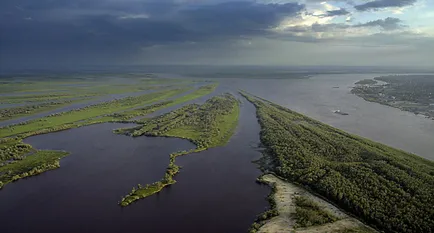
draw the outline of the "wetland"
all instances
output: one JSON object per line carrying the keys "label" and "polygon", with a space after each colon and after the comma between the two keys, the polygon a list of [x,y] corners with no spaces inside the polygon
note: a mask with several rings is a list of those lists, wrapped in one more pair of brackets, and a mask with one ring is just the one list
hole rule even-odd
{"label": "wetland", "polygon": [[[103,82],[96,78],[53,80],[19,78],[20,82],[3,81],[5,93],[0,99],[5,104],[25,104],[0,109],[18,116],[15,123],[4,123],[0,129],[0,217],[6,220],[1,226],[8,232],[83,232],[358,232],[430,232],[433,226],[431,209],[434,169],[431,140],[434,136],[430,128],[434,128],[432,121],[385,106],[366,101],[350,93],[353,85],[375,85],[367,81],[356,84],[360,80],[368,80],[376,75],[329,75],[298,78],[256,79],[226,77],[221,79],[211,75],[209,79],[167,78],[136,74],[112,77]],[[384,113],[388,118],[376,117],[377,123],[365,119],[367,114]],[[340,109],[349,115],[335,114],[332,109]],[[23,112],[32,118],[20,121],[20,116]],[[41,109],[33,106],[46,103],[48,109]],[[387,124],[391,119],[402,127],[395,128],[395,124]],[[99,99],[78,104],[69,101],[84,101]],[[364,128],[359,127],[360,121],[367,123]],[[406,130],[407,137],[397,134]],[[50,103],[58,103],[63,106],[51,106]],[[409,130],[410,124],[419,126]],[[399,143],[399,149],[391,148]],[[161,224],[168,220],[172,224]]]}

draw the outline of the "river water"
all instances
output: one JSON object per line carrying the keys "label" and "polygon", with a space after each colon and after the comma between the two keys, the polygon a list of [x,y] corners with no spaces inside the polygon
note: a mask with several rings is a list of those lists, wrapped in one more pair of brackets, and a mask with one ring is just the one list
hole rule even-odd
{"label": "river water", "polygon": [[193,148],[191,143],[182,139],[143,137],[134,138],[112,134],[112,129],[127,126],[123,124],[104,124],[96,125],[27,138],[24,141],[40,149],[70,150],[71,155],[61,160],[61,168],[5,186],[0,192],[0,219],[2,219],[2,232],[176,232],[246,232],[258,214],[264,211],[268,205],[265,198],[269,191],[267,186],[259,185],[254,181],[261,173],[251,161],[260,158],[260,153],[255,148],[259,142],[259,128],[254,113],[254,106],[244,101],[241,110],[241,120],[236,132],[227,146],[212,149],[178,158],[177,163],[183,166],[181,173],[175,177],[178,182],[160,193],[123,208],[116,204],[134,185],[150,183],[158,180],[163,176],[171,152]]}
{"label": "river water", "polygon": [[[222,88],[242,89],[293,110],[345,131],[359,135],[381,143],[413,153],[434,161],[434,120],[433,120],[394,108],[376,103],[368,102],[350,92],[351,88],[359,80],[381,76],[373,74],[339,74],[337,75],[319,75],[306,79],[274,79],[270,80],[222,79]],[[340,115],[333,112],[335,110],[340,110],[350,115]]]}
{"label": "river water", "polygon": [[[2,222],[2,232],[183,232],[245,232],[258,214],[268,206],[265,197],[269,191],[268,187],[254,183],[260,172],[251,161],[260,157],[260,153],[255,149],[259,142],[259,126],[256,119],[254,106],[242,99],[241,115],[237,131],[226,146],[184,156],[177,159],[177,164],[184,167],[176,177],[177,183],[158,194],[144,199],[125,208],[118,207],[117,202],[138,183],[144,184],[153,182],[161,178],[168,163],[168,153],[194,147],[188,141],[171,138],[130,137],[112,134],[111,129],[127,126],[122,124],[101,124],[28,138],[24,141],[39,149],[58,149],[70,151],[71,155],[61,160],[61,168],[7,185],[0,192],[0,218]],[[242,89],[336,127],[434,160],[434,121],[389,107],[365,101],[349,92],[355,82],[376,75],[319,75],[309,79],[297,80],[278,80],[220,79],[221,84],[213,94],[187,103],[201,103],[213,95],[225,92],[236,94],[237,90]],[[160,115],[185,104],[156,112]],[[335,114],[334,109],[350,114],[346,116]]]}

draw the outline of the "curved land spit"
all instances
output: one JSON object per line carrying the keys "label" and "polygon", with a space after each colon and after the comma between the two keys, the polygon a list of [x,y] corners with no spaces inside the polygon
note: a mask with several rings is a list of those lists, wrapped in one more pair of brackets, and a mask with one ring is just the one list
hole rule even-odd
{"label": "curved land spit", "polygon": [[[312,233],[316,232],[320,233],[335,232],[375,232],[374,230],[368,227],[358,220],[348,215],[337,208],[333,205],[318,197],[310,193],[304,189],[298,186],[282,180],[271,174],[267,174],[261,178],[270,185],[275,184],[276,191],[273,196],[279,215],[266,221],[264,225],[260,227],[258,233],[291,233],[295,232],[302,233]],[[296,206],[293,199],[298,196],[303,196],[315,202],[320,206],[340,219],[332,223],[304,228],[295,228],[296,220],[293,215],[296,213]]]}

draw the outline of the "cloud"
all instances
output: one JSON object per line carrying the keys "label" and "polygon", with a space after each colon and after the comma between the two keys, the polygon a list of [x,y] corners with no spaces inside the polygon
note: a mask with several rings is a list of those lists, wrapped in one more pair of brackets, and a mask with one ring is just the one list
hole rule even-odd
{"label": "cloud", "polygon": [[402,7],[412,5],[418,1],[416,0],[377,0],[369,2],[362,4],[353,6],[359,11],[362,11],[375,10],[383,8],[396,7]]}
{"label": "cloud", "polygon": [[[322,47],[317,43],[350,42],[365,44],[360,38],[366,38],[379,33],[404,38],[398,42],[408,41],[410,37],[396,33],[413,29],[405,26],[399,18],[388,18],[380,12],[373,15],[361,11],[411,4],[417,0],[353,0],[336,0],[325,3],[321,0],[293,0],[119,0],[1,0],[0,5],[0,60],[18,64],[25,60],[60,60],[89,62],[115,60],[125,61],[146,54],[151,61],[161,50],[165,52],[159,56],[163,62],[172,49],[179,51],[178,56],[182,59],[184,52],[191,50],[199,50],[193,54],[198,57],[206,56],[207,52],[221,56],[225,54],[235,54],[243,48],[251,50],[257,49],[257,41],[261,39],[286,42],[306,43],[305,47]],[[376,37],[379,43],[388,43],[383,37]],[[358,23],[357,19],[367,19],[372,21]],[[357,12],[352,7],[355,3],[363,3],[356,6]],[[406,18],[409,25],[415,25]]]}
{"label": "cloud", "polygon": [[128,15],[124,15],[117,17],[120,19],[146,19],[150,17],[148,14],[126,14]]}
{"label": "cloud", "polygon": [[366,22],[368,23],[358,24],[353,27],[380,27],[385,30],[387,31],[400,29],[405,27],[405,25],[400,24],[403,22],[398,18],[389,17],[385,19],[380,19],[372,21]]}
{"label": "cloud", "polygon": [[325,15],[328,16],[341,16],[350,14],[351,13],[346,10],[347,9],[342,8],[338,10],[333,10],[327,11]]}

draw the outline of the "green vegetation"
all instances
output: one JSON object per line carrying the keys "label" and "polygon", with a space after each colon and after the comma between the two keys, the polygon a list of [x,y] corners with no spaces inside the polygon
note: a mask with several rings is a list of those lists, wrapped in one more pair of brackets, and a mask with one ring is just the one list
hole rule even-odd
{"label": "green vegetation", "polygon": [[372,85],[377,84],[377,81],[376,81],[372,79],[365,79],[361,80],[355,83],[355,84],[362,85]]}
{"label": "green vegetation", "polygon": [[51,102],[39,104],[28,105],[19,107],[11,108],[0,109],[0,121],[2,120],[6,120],[25,116],[29,116],[38,113],[51,110],[65,106],[69,105],[75,102],[81,102],[86,99],[77,99],[79,100],[72,101],[68,100],[57,102]]}
{"label": "green vegetation", "polygon": [[[116,121],[127,121],[135,117],[141,116],[145,116],[149,114],[158,110],[166,108],[180,104],[188,101],[193,100],[202,96],[212,93],[219,84],[209,84],[211,85],[202,86],[192,92],[175,99],[166,101],[156,104],[144,107],[113,114],[111,120]],[[140,123],[140,120],[135,122]]]}
{"label": "green vegetation", "polygon": [[143,135],[150,136],[162,136],[183,138],[188,139],[194,143],[198,149],[207,148],[223,145],[227,142],[235,130],[237,123],[239,114],[238,101],[231,95],[227,94],[222,96],[217,96],[207,100],[205,104],[201,105],[195,104],[188,105],[172,112],[151,119],[147,119],[143,122],[143,126],[139,129],[132,131],[132,136],[139,136]]}
{"label": "green vegetation", "polygon": [[412,112],[416,114],[422,114],[434,120],[434,75],[399,75],[397,76],[386,76],[374,78],[374,79],[385,82],[388,84],[373,86],[357,86],[352,89],[351,92],[364,99],[367,101],[374,102],[393,107],[406,111]]}
{"label": "green vegetation", "polygon": [[367,227],[360,226],[360,227],[344,229],[336,231],[336,233],[371,233],[375,232]]}
{"label": "green vegetation", "polygon": [[325,197],[337,205],[362,219],[369,224],[387,232],[431,232],[434,227],[434,210],[433,206],[434,194],[434,162],[422,158],[354,135],[349,134],[267,101],[249,96],[245,97],[257,107],[257,114],[261,127],[261,141],[266,148],[265,154],[272,162],[272,171],[291,182],[298,183]]}
{"label": "green vegetation", "polygon": [[275,195],[277,191],[276,184],[265,181],[261,175],[257,180],[257,182],[261,184],[265,184],[271,186],[271,191],[269,195],[267,197],[268,203],[270,204],[270,208],[264,212],[257,216],[256,220],[254,222],[251,226],[248,231],[250,233],[254,233],[258,232],[261,227],[265,224],[265,221],[279,215],[279,211],[278,211],[276,202],[274,198],[274,194]]}
{"label": "green vegetation", "polygon": [[13,138],[6,138],[4,139],[0,139],[0,164],[1,166],[4,161],[13,160],[19,160],[24,159],[24,156],[28,153],[32,151],[32,147],[30,145],[22,143],[20,140]]}
{"label": "green vegetation", "polygon": [[321,225],[334,222],[338,220],[338,218],[320,206],[315,202],[303,196],[294,196],[294,202],[296,206],[296,211],[294,214],[295,220],[296,218],[296,223],[295,228],[303,227],[308,227],[312,226]]}
{"label": "green vegetation", "polygon": [[141,127],[137,127],[130,129],[124,129],[117,132],[129,134],[133,136],[139,136],[143,135],[150,136],[156,136],[175,137],[187,139],[196,144],[196,149],[188,151],[182,151],[171,154],[169,164],[163,179],[147,186],[134,187],[131,193],[122,198],[119,204],[122,206],[126,206],[137,200],[141,199],[158,192],[168,185],[174,184],[176,181],[172,178],[179,172],[179,168],[175,163],[175,157],[204,150],[213,147],[225,145],[229,140],[235,129],[238,121],[239,111],[239,102],[232,95],[227,94],[214,97],[206,101],[203,105],[191,104],[166,114],[150,119],[146,119]]}
{"label": "green vegetation", "polygon": [[[217,86],[217,84],[212,84],[198,88],[190,93],[173,100],[169,100],[139,108],[136,107],[170,98],[182,94],[192,88],[184,88],[172,89],[143,95],[134,97],[128,97],[86,107],[66,112],[51,115],[43,118],[21,123],[16,125],[0,128],[0,136],[5,138],[0,138],[0,186],[24,177],[35,175],[47,170],[53,169],[59,166],[58,160],[65,155],[64,152],[37,151],[29,145],[22,142],[21,139],[35,135],[47,133],[94,124],[109,122],[130,122],[128,120],[136,116],[149,114],[157,110],[191,100],[212,92]],[[172,171],[176,168],[174,164],[168,168],[168,174],[173,176]],[[57,161],[53,161],[57,154]]]}
{"label": "green vegetation", "polygon": [[177,95],[189,90],[187,89],[173,89],[175,90],[170,90],[159,92],[133,97],[127,97],[89,106],[82,108],[56,114],[11,126],[0,128],[0,137],[4,137],[21,134],[29,132],[36,132],[39,130],[45,130],[51,128],[62,127],[75,122],[82,121],[87,119],[114,113],[120,111],[141,106]]}
{"label": "green vegetation", "polygon": [[23,178],[36,175],[46,171],[54,169],[60,167],[59,160],[69,154],[67,152],[57,151],[47,151],[41,150],[29,155],[25,156],[22,160],[15,161],[10,161],[4,165],[0,166],[0,187],[6,184],[17,180]]}

